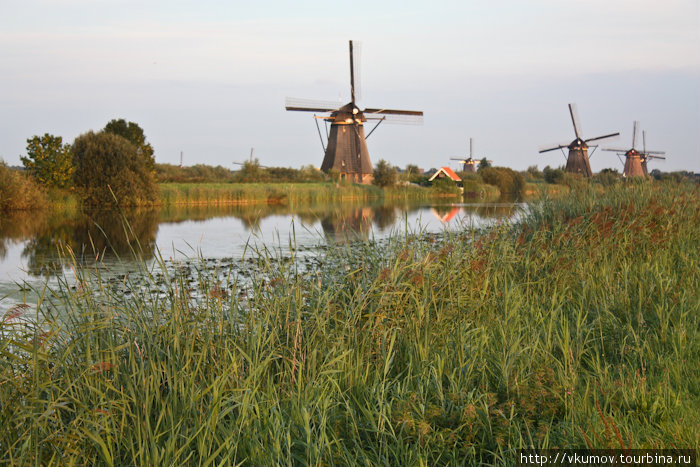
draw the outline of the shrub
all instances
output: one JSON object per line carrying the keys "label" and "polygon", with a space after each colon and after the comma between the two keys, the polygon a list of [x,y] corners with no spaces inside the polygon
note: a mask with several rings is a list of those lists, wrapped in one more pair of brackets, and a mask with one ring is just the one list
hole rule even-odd
{"label": "shrub", "polygon": [[32,177],[26,174],[10,168],[0,159],[0,212],[6,212],[14,210],[24,210],[36,208],[45,207],[47,203],[47,198],[45,193]]}
{"label": "shrub", "polygon": [[76,138],[73,147],[76,169],[74,176],[75,185],[83,202],[89,205],[112,206],[116,202],[123,206],[132,206],[153,204],[157,199],[157,188],[153,174],[148,168],[146,161],[137,151],[137,147],[121,136],[105,132],[95,133],[91,131]]}
{"label": "shrub", "polygon": [[544,179],[547,183],[554,184],[559,184],[563,181],[564,175],[564,170],[560,168],[554,169],[548,166],[543,169],[543,175]]}
{"label": "shrub", "polygon": [[605,168],[598,173],[594,176],[594,180],[604,186],[611,186],[617,184],[621,180],[621,176],[619,172],[615,169]]}
{"label": "shrub", "polygon": [[377,164],[374,169],[372,183],[377,186],[384,188],[385,187],[392,187],[398,182],[398,173],[395,167],[391,166],[388,162],[382,159]]}
{"label": "shrub", "polygon": [[501,167],[489,167],[479,170],[479,175],[481,176],[485,183],[498,187],[502,195],[503,194],[508,194],[518,196],[522,194],[525,183],[523,175],[509,168]]}
{"label": "shrub", "polygon": [[439,193],[444,194],[459,194],[460,190],[459,186],[449,177],[443,177],[437,179],[432,182],[432,188]]}

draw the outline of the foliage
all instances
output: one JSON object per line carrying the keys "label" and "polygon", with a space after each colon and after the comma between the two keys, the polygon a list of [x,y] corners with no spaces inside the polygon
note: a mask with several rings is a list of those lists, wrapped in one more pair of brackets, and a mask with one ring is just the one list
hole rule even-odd
{"label": "foliage", "polygon": [[451,195],[458,195],[461,191],[459,186],[455,181],[448,177],[441,177],[433,180],[431,185],[434,192],[444,195],[450,194]]}
{"label": "foliage", "polygon": [[74,176],[74,183],[84,203],[103,207],[117,204],[121,206],[132,206],[154,204],[157,200],[157,188],[154,177],[145,160],[134,145],[126,139],[109,132],[95,133],[91,131],[80,136],[73,142],[73,151],[76,169]]}
{"label": "foliage", "polygon": [[621,174],[615,169],[607,168],[603,168],[598,174],[594,175],[593,179],[597,182],[604,186],[611,186],[616,184],[621,181]]}
{"label": "foliage", "polygon": [[27,140],[27,157],[23,156],[20,158],[28,173],[32,176],[43,186],[50,188],[60,188],[64,189],[72,186],[72,178],[74,170],[70,145],[64,145],[60,136],[55,136],[47,133],[40,137],[36,135]]}
{"label": "foliage", "polygon": [[161,183],[220,183],[233,181],[233,172],[225,167],[220,166],[211,166],[202,164],[198,164],[193,166],[181,166],[169,164],[163,164],[157,163],[155,166],[155,176],[157,181]]}
{"label": "foliage", "polygon": [[123,119],[112,119],[105,127],[103,131],[123,137],[133,144],[137,149],[137,154],[144,159],[146,167],[150,170],[155,169],[155,162],[154,151],[150,143],[146,142],[146,138],[143,129],[137,124],[133,122],[127,122]]}
{"label": "foliage", "polygon": [[36,311],[20,305],[0,316],[0,464],[41,465],[59,462],[78,465],[231,465],[516,465],[517,449],[580,446],[627,449],[648,446],[663,448],[696,446],[700,431],[697,362],[700,358],[700,329],[698,325],[700,274],[695,254],[700,248],[700,199],[690,186],[619,185],[602,194],[591,191],[534,205],[519,223],[483,230],[395,236],[380,244],[357,243],[350,248],[327,249],[313,270],[297,270],[298,259],[262,253],[250,258],[259,266],[247,283],[232,269],[217,277],[208,261],[193,262],[192,268],[144,265],[143,283],[130,275],[113,282],[76,265],[75,289],[65,277]]}
{"label": "foliage", "polygon": [[484,169],[492,167],[491,166],[491,164],[486,157],[483,157],[479,162],[477,169],[477,171],[480,171]]}
{"label": "foliage", "polygon": [[527,168],[526,173],[527,177],[531,179],[532,180],[540,180],[544,178],[543,173],[539,170],[537,165],[532,165]]}
{"label": "foliage", "polygon": [[700,177],[696,176],[693,172],[687,171],[666,172],[662,172],[658,169],[653,169],[649,174],[655,179],[661,181],[677,183],[700,183]]}
{"label": "foliage", "polygon": [[26,210],[46,207],[48,201],[45,192],[38,186],[34,179],[26,174],[14,169],[9,168],[4,161],[0,159],[0,213],[5,213],[15,210]]}
{"label": "foliage", "polygon": [[398,182],[398,172],[396,168],[392,166],[386,161],[382,159],[374,166],[372,183],[375,185],[383,188],[392,187]]}
{"label": "foliage", "polygon": [[543,170],[543,177],[546,182],[552,184],[561,184],[563,180],[565,172],[562,168],[558,168],[554,169],[547,165]]}
{"label": "foliage", "polygon": [[485,183],[498,187],[501,193],[510,195],[519,196],[522,194],[525,184],[524,177],[519,173],[509,168],[501,167],[489,167],[479,170],[479,175],[481,176]]}

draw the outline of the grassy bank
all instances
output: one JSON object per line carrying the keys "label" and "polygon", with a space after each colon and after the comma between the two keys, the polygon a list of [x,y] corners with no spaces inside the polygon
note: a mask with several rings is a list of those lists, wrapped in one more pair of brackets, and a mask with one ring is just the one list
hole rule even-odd
{"label": "grassy bank", "polygon": [[[129,277],[117,288],[79,269],[79,285],[45,293],[70,311],[66,314],[43,303],[37,310],[13,309],[0,322],[0,463],[146,464],[151,465],[210,464],[411,465],[513,464],[519,447],[695,448],[700,438],[699,311],[700,196],[695,188],[642,184],[614,188],[602,195],[588,191],[533,207],[521,223],[477,234],[473,232],[391,239],[379,245],[365,243],[329,251],[310,272],[297,273],[296,262],[264,255],[254,257],[260,268],[250,286],[244,286],[234,271],[224,281],[209,279],[204,266],[196,268],[194,283],[162,267],[166,280],[156,280],[137,294],[129,293]],[[165,285],[165,294],[152,292]]]}
{"label": "grassy bank", "polygon": [[164,205],[207,204],[211,205],[277,203],[294,205],[304,203],[323,203],[345,201],[367,201],[377,199],[397,200],[406,198],[413,199],[430,199],[434,194],[431,190],[412,186],[383,189],[370,185],[338,185],[334,183],[260,183],[233,184],[227,183],[218,184],[214,183],[189,184],[168,183],[160,185],[160,202]]}

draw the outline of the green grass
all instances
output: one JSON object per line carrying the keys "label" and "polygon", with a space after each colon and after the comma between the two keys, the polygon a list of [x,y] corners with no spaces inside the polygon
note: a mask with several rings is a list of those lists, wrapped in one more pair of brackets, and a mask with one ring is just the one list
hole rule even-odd
{"label": "green grass", "polygon": [[[47,290],[37,309],[11,309],[0,323],[0,464],[241,465],[411,465],[514,464],[515,450],[522,447],[696,448],[700,442],[699,308],[700,199],[696,188],[668,185],[638,184],[614,187],[602,194],[589,190],[533,206],[520,224],[499,226],[489,231],[395,237],[382,244],[362,243],[331,249],[312,272],[296,273],[296,264],[268,252],[254,256],[259,268],[252,286],[245,287],[235,270],[222,282],[201,264],[192,282],[162,265],[156,271],[145,271],[146,292],[128,295],[129,277],[120,288],[86,270],[77,269],[78,286]],[[147,292],[163,286],[166,294]]]}
{"label": "green grass", "polygon": [[263,203],[296,205],[306,203],[323,203],[343,201],[365,201],[377,199],[397,200],[402,199],[429,199],[435,195],[431,190],[412,186],[383,189],[370,185],[361,185],[326,183],[164,183],[160,185],[160,202],[165,205],[192,204],[211,204],[215,205],[238,204],[256,204]]}

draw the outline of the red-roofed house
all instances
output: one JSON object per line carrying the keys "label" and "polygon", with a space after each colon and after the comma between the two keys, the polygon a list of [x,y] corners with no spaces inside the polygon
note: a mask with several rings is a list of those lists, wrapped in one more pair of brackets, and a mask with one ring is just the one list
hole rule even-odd
{"label": "red-roofed house", "polygon": [[460,182],[461,178],[449,167],[441,167],[434,175],[428,179],[431,183],[434,179],[448,177],[455,182]]}

